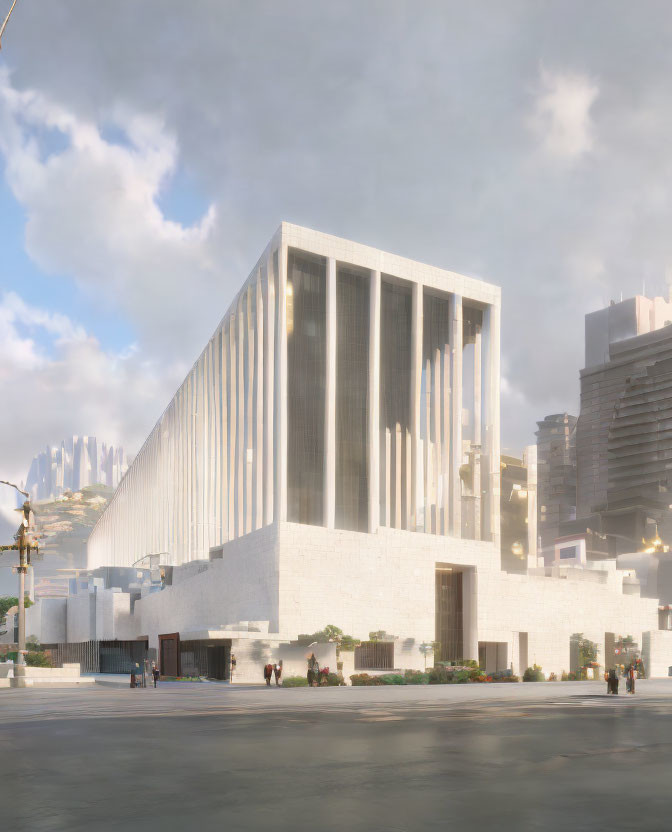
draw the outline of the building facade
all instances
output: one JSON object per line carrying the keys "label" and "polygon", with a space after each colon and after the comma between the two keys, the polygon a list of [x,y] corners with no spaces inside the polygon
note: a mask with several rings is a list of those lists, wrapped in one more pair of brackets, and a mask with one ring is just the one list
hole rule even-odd
{"label": "building facade", "polygon": [[501,569],[499,400],[500,289],[492,285],[314,231],[282,223],[202,353],[137,456],[88,539],[88,567],[141,568],[150,561],[166,580],[132,602],[130,629],[174,676],[185,661],[225,666],[236,653],[238,681],[257,680],[260,666],[300,633],[315,633],[331,623],[360,640],[380,631],[394,647],[367,651],[386,656],[385,667],[422,668],[426,642],[438,642],[435,659],[480,659],[487,670],[523,670],[534,661],[553,673],[570,668],[571,635],[581,631],[604,647],[614,633],[633,632],[639,642],[658,626],[658,601],[640,597],[636,581],[613,564],[539,567],[536,558],[536,447],[526,452],[527,515],[517,519],[528,528],[525,569],[513,575]]}
{"label": "building facade", "polygon": [[89,564],[128,566],[146,555],[161,552],[172,566],[208,557],[210,550],[273,524],[290,523],[369,534],[384,528],[498,543],[499,534],[499,289],[486,283],[284,223],[265,251],[205,349],[141,449],[89,540]]}

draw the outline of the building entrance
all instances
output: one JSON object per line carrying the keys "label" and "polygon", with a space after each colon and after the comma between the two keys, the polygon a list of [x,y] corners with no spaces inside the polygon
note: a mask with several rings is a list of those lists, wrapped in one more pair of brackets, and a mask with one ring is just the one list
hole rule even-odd
{"label": "building entrance", "polygon": [[162,676],[172,676],[176,677],[180,675],[180,662],[179,633],[159,635],[160,653],[160,671]]}
{"label": "building entrance", "polygon": [[463,573],[448,567],[441,567],[436,569],[436,592],[435,607],[436,613],[435,638],[439,645],[437,658],[441,661],[454,661],[465,657],[463,623]]}

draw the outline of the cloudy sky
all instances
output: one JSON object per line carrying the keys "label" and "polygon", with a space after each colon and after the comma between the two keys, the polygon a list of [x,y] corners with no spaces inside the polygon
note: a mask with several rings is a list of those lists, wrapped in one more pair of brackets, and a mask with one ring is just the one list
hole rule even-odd
{"label": "cloudy sky", "polygon": [[358,0],[351,2],[118,0],[108,3],[75,0],[35,3],[20,0],[3,38],[0,71],[0,478],[24,478],[34,452],[71,434],[92,434],[136,452],[222,315],[229,301],[281,220],[294,222],[498,283],[503,289],[502,445],[513,453],[534,439],[535,421],[552,412],[578,410],[578,370],[583,364],[583,315],[622,295],[665,293],[672,264],[672,206],[669,188],[672,157],[672,9],[668,2],[464,0]]}

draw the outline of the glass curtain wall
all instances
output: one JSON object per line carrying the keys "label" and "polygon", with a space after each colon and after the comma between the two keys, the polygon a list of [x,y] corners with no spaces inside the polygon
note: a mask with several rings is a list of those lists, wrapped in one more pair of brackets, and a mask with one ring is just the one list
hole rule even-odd
{"label": "glass curtain wall", "polygon": [[364,532],[368,531],[368,456],[367,433],[368,389],[370,276],[339,265],[337,271],[337,343],[336,376],[336,461],[335,524],[337,528]]}
{"label": "glass curtain wall", "polygon": [[288,521],[321,526],[324,520],[323,494],[324,486],[325,424],[326,344],[326,260],[290,250],[288,254],[287,281],[287,399],[288,433],[287,456],[287,517]]}
{"label": "glass curtain wall", "polygon": [[[424,497],[424,532],[436,534],[448,534],[449,509],[450,432],[450,301],[447,295],[439,296],[425,291],[423,303],[423,360],[422,367],[420,435],[422,446],[423,481]],[[419,518],[421,528],[423,518]]]}
{"label": "glass curtain wall", "polygon": [[410,524],[411,492],[411,450],[410,417],[411,364],[412,310],[412,291],[410,285],[394,283],[384,279],[381,282],[380,404],[380,525],[401,529],[408,529]]}

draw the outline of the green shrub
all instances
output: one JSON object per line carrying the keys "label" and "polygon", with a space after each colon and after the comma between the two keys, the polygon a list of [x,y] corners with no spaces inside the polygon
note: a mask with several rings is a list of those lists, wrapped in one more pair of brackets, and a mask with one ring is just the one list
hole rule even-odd
{"label": "green shrub", "polygon": [[448,680],[459,684],[463,684],[471,681],[472,671],[466,670],[461,670],[453,674],[452,680]]}
{"label": "green shrub", "polygon": [[514,674],[510,674],[505,676],[501,676],[492,680],[498,682],[519,682],[520,678]]}
{"label": "green shrub", "polygon": [[402,685],[406,684],[404,676],[397,674],[384,674],[379,677],[382,684],[387,685]]}
{"label": "green shrub", "polygon": [[385,684],[381,680],[381,676],[372,676],[366,673],[360,673],[349,676],[353,686],[375,686]]}
{"label": "green shrub", "polygon": [[308,685],[307,677],[303,676],[291,676],[283,679],[282,686],[285,687],[307,687]]}
{"label": "green shrub", "polygon": [[27,666],[48,668],[52,667],[52,663],[44,651],[30,651],[25,654],[25,661]]}
{"label": "green shrub", "polygon": [[342,686],[346,684],[344,679],[341,673],[337,673],[329,672],[326,678],[327,682],[327,686]]}
{"label": "green shrub", "polygon": [[535,664],[531,667],[529,667],[524,671],[523,678],[523,682],[535,682],[546,681],[542,671],[541,667]]}
{"label": "green shrub", "polygon": [[404,675],[405,683],[409,685],[421,685],[428,684],[429,680],[429,674],[430,673],[412,670],[406,670]]}
{"label": "green shrub", "polygon": [[453,673],[447,669],[446,665],[440,664],[429,670],[428,679],[429,684],[446,684],[452,681]]}

